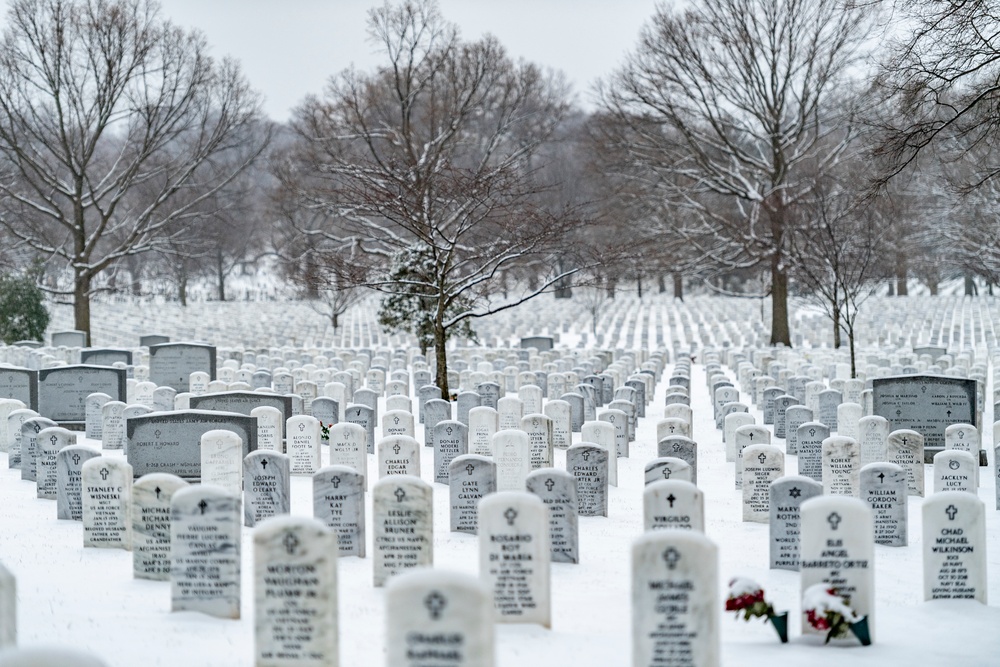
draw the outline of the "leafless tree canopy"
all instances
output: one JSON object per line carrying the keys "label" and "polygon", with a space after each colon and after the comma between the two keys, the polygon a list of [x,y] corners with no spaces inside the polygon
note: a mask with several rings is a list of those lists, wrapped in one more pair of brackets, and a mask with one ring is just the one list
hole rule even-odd
{"label": "leafless tree canopy", "polygon": [[493,36],[464,42],[454,26],[442,20],[433,2],[408,2],[371,11],[370,36],[385,54],[387,63],[370,74],[349,70],[334,78],[322,98],[310,98],[297,112],[293,126],[300,139],[297,152],[281,172],[286,187],[298,190],[305,203],[326,213],[332,224],[317,235],[343,254],[328,265],[345,267],[346,277],[357,282],[359,266],[365,268],[360,282],[397,298],[398,305],[409,302],[439,355],[438,386],[447,390],[443,345],[452,326],[532,298],[574,267],[546,272],[533,288],[502,300],[499,282],[505,272],[532,261],[549,269],[558,262],[539,263],[561,249],[558,244],[579,221],[575,215],[540,204],[536,157],[541,146],[550,139],[569,108],[563,83],[531,64],[513,62]]}
{"label": "leafless tree canopy", "polygon": [[89,332],[89,300],[95,276],[121,258],[150,250],[162,240],[162,230],[179,220],[195,220],[201,213],[197,206],[230,183],[261,151],[269,134],[249,135],[260,120],[258,97],[250,88],[234,62],[211,60],[203,36],[179,29],[159,17],[157,5],[150,0],[14,0],[9,11],[0,49],[0,220],[11,235],[44,257],[57,259],[72,272],[72,287],[65,291],[74,298],[77,328]]}
{"label": "leafless tree canopy", "polygon": [[[647,176],[674,205],[693,211],[681,233],[693,243],[702,242],[705,255],[728,255],[733,265],[745,255],[770,265],[773,305],[772,342],[789,343],[787,316],[787,269],[784,257],[789,220],[786,208],[812,190],[812,179],[802,176],[802,164],[809,163],[808,175],[838,159],[851,135],[850,107],[838,93],[867,38],[872,19],[870,8],[836,0],[716,0],[694,3],[685,12],[661,6],[641,35],[638,47],[621,70],[604,89],[604,107],[629,129],[632,159],[652,172]],[[719,196],[734,202],[736,215],[722,215],[714,204]]]}

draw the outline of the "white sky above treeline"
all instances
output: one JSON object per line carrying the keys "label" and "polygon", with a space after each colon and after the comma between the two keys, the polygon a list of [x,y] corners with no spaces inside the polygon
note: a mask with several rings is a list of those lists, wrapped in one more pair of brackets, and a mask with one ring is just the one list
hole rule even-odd
{"label": "white sky above treeline", "polygon": [[[251,84],[265,95],[265,111],[275,120],[284,121],[308,93],[320,93],[331,76],[352,65],[366,71],[382,62],[374,44],[367,41],[366,22],[369,8],[383,4],[372,0],[160,0],[163,16],[180,25],[203,31],[216,56],[230,55],[240,61]],[[636,43],[639,31],[655,10],[656,0],[438,0],[443,17],[459,26],[465,39],[474,39],[487,32],[496,36],[514,58],[522,58],[565,73],[582,107],[593,107],[593,83],[613,72]]]}

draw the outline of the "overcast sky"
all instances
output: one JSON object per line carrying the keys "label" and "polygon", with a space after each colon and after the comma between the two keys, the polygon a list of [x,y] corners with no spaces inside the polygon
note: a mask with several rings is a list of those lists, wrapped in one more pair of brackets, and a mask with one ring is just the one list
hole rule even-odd
{"label": "overcast sky", "polygon": [[[353,64],[360,69],[369,69],[381,61],[366,37],[366,18],[368,9],[383,3],[370,0],[161,0],[163,15],[183,26],[202,29],[217,56],[230,55],[240,60],[251,83],[266,96],[265,111],[276,120],[287,120],[290,110],[309,93],[320,93],[329,77]],[[640,28],[654,12],[656,0],[438,0],[444,18],[459,25],[464,37],[471,40],[487,32],[494,34],[515,58],[521,58],[565,72],[581,104],[591,106],[593,81],[612,72],[635,45]]]}

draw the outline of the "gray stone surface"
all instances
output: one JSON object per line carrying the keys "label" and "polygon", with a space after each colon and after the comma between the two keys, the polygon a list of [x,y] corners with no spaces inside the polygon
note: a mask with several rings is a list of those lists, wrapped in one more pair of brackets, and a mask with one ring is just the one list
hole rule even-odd
{"label": "gray stone surface", "polygon": [[499,623],[535,623],[547,628],[551,627],[550,556],[549,534],[550,530],[545,504],[539,496],[523,491],[507,491],[496,493],[482,499],[480,505],[479,528],[479,566],[480,578],[492,592],[495,621]]}
{"label": "gray stone surface", "polygon": [[42,429],[58,426],[56,422],[43,417],[36,416],[25,420],[21,426],[21,459],[20,468],[22,480],[36,481],[38,450],[37,436]]}
{"label": "gray stone surface", "polygon": [[875,415],[870,415],[860,418],[859,423],[859,442],[861,450],[861,462],[862,466],[877,462],[884,462],[887,456],[886,449],[887,439],[890,432],[888,420],[883,417]]}
{"label": "gray stone surface", "polygon": [[104,456],[87,460],[81,466],[81,497],[84,547],[131,549],[131,518],[129,513],[131,501],[132,471],[130,466],[119,459]]}
{"label": "gray stone surface", "polygon": [[450,402],[440,399],[430,399],[425,404],[423,410],[424,438],[424,446],[434,448],[434,436],[435,432],[434,428],[439,422],[451,419],[451,406]]}
{"label": "gray stone surface", "polygon": [[683,664],[695,666],[716,666],[720,664],[720,638],[719,634],[720,606],[718,548],[700,532],[675,530],[648,531],[632,544],[632,664],[636,666]]}
{"label": "gray stone surface", "polygon": [[251,391],[225,391],[223,392],[209,393],[197,396],[192,396],[189,401],[190,409],[218,411],[248,415],[256,408],[266,406],[278,409],[281,413],[283,422],[293,416],[292,402],[292,396]]}
{"label": "gray stone surface", "polygon": [[365,484],[364,477],[353,469],[346,466],[331,465],[322,468],[312,475],[313,503],[313,514],[315,518],[333,530],[337,536],[339,556],[351,556],[366,557],[365,502]]}
{"label": "gray stone surface", "polygon": [[769,491],[769,554],[770,568],[798,571],[800,563],[801,525],[800,509],[803,502],[811,498],[822,495],[822,484],[812,479],[798,474],[777,478],[771,483]]}
{"label": "gray stone surface", "polygon": [[175,475],[160,473],[151,473],[134,482],[132,487],[131,526],[133,561],[133,576],[138,579],[169,581],[171,562],[171,500],[175,492],[190,485]]}
{"label": "gray stone surface", "polygon": [[664,438],[657,443],[657,454],[659,458],[668,457],[672,457],[681,459],[687,462],[691,468],[691,482],[697,485],[698,444],[691,439],[683,436],[673,436]]}
{"label": "gray stone surface", "polygon": [[190,391],[189,381],[192,372],[206,372],[211,380],[216,378],[216,350],[214,346],[196,343],[176,342],[149,346],[149,379],[159,386],[169,386],[180,392]]}
{"label": "gray stone surface", "polygon": [[[876,641],[877,625],[875,615],[874,552],[872,516],[868,506],[859,499],[847,496],[820,496],[804,502],[801,508],[802,539],[801,546],[801,591],[821,583],[836,589],[840,595],[849,597],[853,611],[860,616],[867,616],[872,640]],[[801,621],[803,635],[826,634],[812,628],[803,612]],[[857,646],[858,640],[852,636],[839,642]]]}
{"label": "gray stone surface", "polygon": [[582,443],[569,448],[566,455],[566,470],[575,477],[578,501],[578,512],[580,516],[608,516],[608,468],[609,452],[604,448],[592,443]]}
{"label": "gray stone surface", "polygon": [[838,408],[842,401],[842,393],[830,388],[819,393],[818,398],[818,421],[828,427],[832,433],[837,431],[838,423]]}
{"label": "gray stone surface", "polygon": [[16,646],[17,640],[17,589],[15,576],[0,562],[0,650]]}
{"label": "gray stone surface", "polygon": [[360,404],[351,404],[346,406],[345,411],[345,422],[361,426],[365,431],[367,435],[367,453],[374,454],[375,434],[376,420],[375,413],[370,407]]}
{"label": "gray stone surface", "polygon": [[524,416],[520,421],[519,428],[528,434],[531,451],[531,470],[552,467],[554,459],[554,449],[553,422],[551,418],[539,413],[532,413]]}
{"label": "gray stone surface", "polygon": [[924,439],[921,434],[911,430],[901,429],[891,432],[887,438],[886,457],[887,461],[898,465],[906,471],[909,495],[924,497]]}
{"label": "gray stone surface", "polygon": [[420,477],[420,444],[414,439],[407,436],[390,436],[379,441],[376,454],[379,479],[394,475],[407,475]]}
{"label": "gray stone surface", "polygon": [[256,419],[242,414],[200,410],[189,410],[167,413],[152,413],[127,420],[126,429],[128,443],[127,458],[137,477],[153,472],[166,472],[189,480],[201,478],[201,458],[200,449],[201,437],[208,431],[216,429],[230,430],[240,437],[243,449],[241,459],[256,449],[257,435]]}
{"label": "gray stone surface", "polygon": [[665,480],[680,480],[692,482],[692,470],[690,465],[685,460],[674,457],[658,457],[647,463],[644,468],[644,481],[646,486],[656,481]]}
{"label": "gray stone surface", "polygon": [[403,475],[383,478],[373,485],[373,582],[375,587],[381,587],[393,576],[415,567],[429,567],[433,565],[433,490],[431,485],[417,477]]}
{"label": "gray stone surface", "polygon": [[348,466],[362,476],[364,482],[363,489],[367,489],[368,464],[367,451],[367,434],[363,428],[357,424],[339,423],[329,429],[329,448],[328,465]]}
{"label": "gray stone surface", "polygon": [[85,437],[102,440],[103,416],[103,408],[104,404],[111,400],[110,396],[101,392],[96,392],[87,396],[85,400]]}
{"label": "gray stone surface", "polygon": [[822,442],[830,436],[830,429],[824,424],[820,422],[806,422],[797,429],[797,456],[798,474],[806,476],[818,481],[822,482]]}
{"label": "gray stone surface", "polygon": [[321,430],[319,420],[309,415],[303,414],[294,416],[288,419],[285,426],[286,440],[286,452],[290,459],[291,473],[301,475],[311,475],[321,467]]}
{"label": "gray stone surface", "polygon": [[194,485],[175,492],[171,500],[171,611],[195,611],[222,618],[240,619],[241,581],[241,523],[239,498],[218,487],[203,485]]}
{"label": "gray stone surface", "polygon": [[944,599],[970,599],[987,604],[987,548],[984,504],[975,495],[960,491],[943,491],[934,494],[923,503],[922,511],[923,529],[923,575],[925,600]]}
{"label": "gray stone surface", "polygon": [[680,480],[659,480],[646,485],[643,492],[643,504],[644,530],[679,529],[692,530],[704,533],[704,494],[691,482]]}
{"label": "gray stone surface", "polygon": [[299,517],[280,517],[267,520],[254,531],[254,639],[255,667],[289,667],[295,665],[336,665],[338,661],[338,613],[337,544],[335,534],[320,522],[314,519]]}
{"label": "gray stone surface", "polygon": [[978,462],[971,453],[959,450],[944,450],[934,455],[933,464],[933,493],[944,491],[962,491],[977,494],[977,478]]}
{"label": "gray stone surface", "polygon": [[519,430],[501,430],[494,435],[492,444],[493,458],[497,466],[497,491],[516,491],[523,490],[526,477],[531,471],[531,447],[527,434]]}
{"label": "gray stone surface", "polygon": [[767,523],[769,519],[770,497],[770,484],[784,475],[784,454],[777,446],[760,444],[747,447],[743,450],[743,478],[742,517],[745,522]]}
{"label": "gray stone surface", "polygon": [[57,519],[82,521],[81,480],[81,467],[87,460],[101,456],[100,452],[90,447],[83,445],[71,445],[59,451],[56,457],[57,479],[56,499],[57,503]]}
{"label": "gray stone surface", "polygon": [[871,508],[873,520],[873,532],[874,542],[885,546],[902,547],[908,545],[908,528],[907,477],[905,472],[899,465],[883,462],[866,464],[860,471],[860,498]]}
{"label": "gray stone surface", "polygon": [[86,414],[86,397],[93,393],[104,393],[116,400],[126,400],[126,373],[124,369],[97,366],[71,365],[39,370],[38,391],[38,412],[44,416],[59,422],[77,422],[81,425],[85,424]]}
{"label": "gray stone surface", "polygon": [[37,456],[36,461],[36,476],[37,498],[56,500],[58,483],[57,458],[58,452],[68,446],[76,444],[77,437],[76,433],[60,427],[49,427],[41,430],[36,437]]}
{"label": "gray stone surface", "polygon": [[21,401],[24,405],[33,410],[38,410],[38,371],[25,368],[11,367],[0,367],[0,398],[9,398]]}
{"label": "gray stone surface", "polygon": [[225,489],[228,493],[238,496],[242,494],[242,479],[243,447],[239,436],[231,431],[222,429],[216,429],[204,433],[201,438],[201,483],[219,486]]}
{"label": "gray stone surface", "polygon": [[861,468],[860,459],[860,444],[853,438],[837,435],[824,439],[821,445],[822,467],[822,479],[825,495],[846,495],[859,497],[860,489],[858,476]]}
{"label": "gray stone surface", "polygon": [[244,526],[253,527],[265,520],[277,516],[290,514],[291,509],[290,480],[290,460],[286,455],[268,450],[253,451],[242,460]]}
{"label": "gray stone surface", "polygon": [[494,637],[492,601],[490,594],[479,580],[464,574],[430,570],[407,573],[395,578],[386,589],[386,615],[387,619],[386,664],[396,667],[474,667],[494,667]]}
{"label": "gray stone surface", "polygon": [[483,497],[496,491],[496,465],[490,458],[472,454],[466,454],[454,458],[449,466],[450,529],[453,532],[463,532],[476,534],[478,530],[478,510],[479,502]]}
{"label": "gray stone surface", "polygon": [[903,429],[916,431],[924,435],[926,462],[930,462],[934,453],[944,447],[945,428],[952,424],[964,423],[978,427],[977,394],[976,381],[971,379],[930,375],[873,378],[873,410],[875,414],[886,418],[892,431]]}
{"label": "gray stone surface", "polygon": [[598,415],[598,420],[610,423],[615,429],[616,455],[619,458],[628,458],[630,454],[630,448],[628,436],[628,418],[626,413],[617,409],[609,409],[601,411]]}
{"label": "gray stone surface", "polygon": [[[435,445],[434,456],[434,482],[448,484],[449,476],[449,468],[453,460],[457,457],[468,453],[468,427],[460,421],[452,420],[444,420],[434,426],[435,431],[434,438]],[[419,469],[416,474],[419,476]]]}
{"label": "gray stone surface", "polygon": [[579,547],[577,478],[568,472],[554,468],[543,468],[529,473],[526,483],[526,491],[540,497],[548,510],[551,561],[563,563],[579,563]]}

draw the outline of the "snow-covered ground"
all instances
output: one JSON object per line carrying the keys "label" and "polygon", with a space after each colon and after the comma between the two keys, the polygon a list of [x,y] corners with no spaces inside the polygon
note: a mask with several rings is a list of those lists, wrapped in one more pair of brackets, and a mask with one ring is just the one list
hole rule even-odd
{"label": "snow-covered ground", "polygon": [[[81,523],[56,520],[55,501],[35,499],[35,486],[7,468],[5,454],[0,459],[0,559],[17,577],[20,645],[58,644],[90,651],[114,667],[245,666],[253,665],[252,545],[250,529],[243,532],[243,599],[241,620],[222,620],[191,612],[171,613],[169,583],[133,580],[131,553],[119,550],[83,549]],[[799,635],[799,573],[768,569],[768,526],[741,522],[741,494],[734,489],[733,464],[726,464],[720,433],[714,427],[702,365],[693,366],[694,439],[700,444],[698,480],[706,499],[706,534],[720,546],[720,592],[732,576],[747,576],[760,582],[776,608],[791,610],[790,644],[780,645],[771,627],[760,621],[745,623],[725,614],[721,621],[722,655],[724,665],[826,665],[832,667],[894,664],[983,666],[1000,664],[1000,609],[971,602],[923,602],[922,589],[920,497],[909,499],[909,546],[903,548],[875,547],[877,636],[873,647],[832,647]],[[619,486],[610,490],[609,518],[580,518],[580,565],[552,564],[552,630],[526,625],[496,626],[498,667],[605,667],[630,664],[630,546],[642,530],[642,466],[655,455],[655,423],[661,414],[668,369],[639,428],[631,459],[619,460]],[[372,559],[344,558],[339,562],[341,666],[366,667],[384,664],[384,590],[372,588]],[[434,568],[477,574],[477,537],[448,532],[448,487],[435,483]],[[986,503],[990,601],[1000,604],[1000,512],[994,510],[993,475],[982,474],[979,496]],[[306,476],[292,479],[292,514],[311,516],[311,483]],[[432,480],[430,450],[424,450],[422,478]],[[786,473],[796,472],[796,458],[786,457]],[[565,452],[556,451],[556,466],[565,466]],[[370,456],[369,475],[377,473]],[[369,546],[372,512],[368,509]]]}

